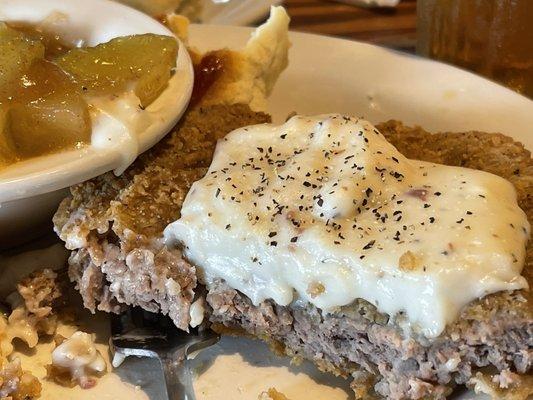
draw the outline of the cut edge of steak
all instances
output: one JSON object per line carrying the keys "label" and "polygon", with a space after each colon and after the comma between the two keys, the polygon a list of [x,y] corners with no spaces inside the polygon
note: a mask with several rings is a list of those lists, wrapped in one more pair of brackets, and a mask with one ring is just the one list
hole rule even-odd
{"label": "cut edge of steak", "polygon": [[270,122],[270,118],[266,113],[252,111],[246,104],[201,106],[188,110],[175,129],[151,149],[143,154],[119,177],[110,172],[83,183],[71,187],[71,195],[62,202],[54,218],[55,230],[68,248],[73,250],[69,259],[69,276],[82,296],[85,307],[93,312],[97,310],[118,313],[127,306],[139,306],[151,312],[158,312],[169,315],[179,329],[188,330],[190,319],[189,312],[197,283],[196,268],[185,260],[180,250],[166,247],[162,237],[163,230],[170,222],[179,218],[182,204],[191,185],[204,175],[210,163],[217,141],[229,132],[242,126]]}
{"label": "cut edge of steak", "polygon": [[[502,308],[489,319],[473,321],[467,309],[460,318],[470,322],[451,325],[444,334],[433,340],[412,337],[401,329],[399,324],[376,311],[375,307],[363,300],[359,300],[335,313],[325,313],[308,303],[304,305],[295,302],[288,306],[280,306],[271,301],[265,301],[256,306],[243,294],[218,281],[208,285],[207,302],[211,308],[210,320],[214,329],[221,332],[242,332],[265,340],[277,351],[297,359],[307,359],[312,361],[322,370],[343,376],[354,376],[354,390],[361,398],[374,394],[391,399],[445,398],[457,384],[466,384],[480,368],[491,367],[498,371],[516,371],[523,374],[530,371],[533,361],[533,323],[527,312],[518,313]],[[507,294],[520,303],[521,292]]]}
{"label": "cut edge of steak", "polygon": [[185,261],[180,250],[169,249],[161,245],[135,248],[126,252],[117,245],[104,241],[97,250],[102,253],[97,257],[91,257],[91,250],[84,248],[73,252],[69,259],[69,277],[76,285],[76,289],[80,292],[85,307],[93,312],[97,310],[106,312],[119,313],[128,305],[139,306],[148,311],[168,315],[179,329],[188,331],[190,319],[189,311],[197,282],[196,275],[196,268]]}

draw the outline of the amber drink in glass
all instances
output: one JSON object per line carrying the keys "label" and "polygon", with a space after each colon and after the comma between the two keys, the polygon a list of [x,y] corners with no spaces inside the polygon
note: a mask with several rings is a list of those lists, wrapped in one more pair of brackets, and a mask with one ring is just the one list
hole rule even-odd
{"label": "amber drink in glass", "polygon": [[421,55],[451,63],[475,72],[501,83],[533,99],[533,0],[417,0],[417,25],[418,31],[417,52]]}

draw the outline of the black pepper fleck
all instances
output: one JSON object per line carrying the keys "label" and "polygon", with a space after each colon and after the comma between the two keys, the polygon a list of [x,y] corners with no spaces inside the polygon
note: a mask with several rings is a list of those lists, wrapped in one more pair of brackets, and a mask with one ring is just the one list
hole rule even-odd
{"label": "black pepper fleck", "polygon": [[371,247],[375,244],[375,240],[371,240],[370,242],[366,244],[363,248],[363,250],[367,250],[371,248],[373,248]]}

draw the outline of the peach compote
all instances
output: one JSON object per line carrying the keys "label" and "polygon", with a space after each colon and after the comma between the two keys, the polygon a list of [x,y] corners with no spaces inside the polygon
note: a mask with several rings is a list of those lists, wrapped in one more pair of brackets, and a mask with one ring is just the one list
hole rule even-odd
{"label": "peach compote", "polygon": [[176,64],[178,42],[172,37],[149,34],[120,37],[94,47],[84,47],[74,48],[62,42],[58,36],[44,32],[38,28],[26,24],[12,25],[0,22],[0,168],[25,159],[89,145],[91,138],[91,100],[100,96],[118,96],[132,90],[139,100],[139,107],[144,108],[156,99],[167,85]]}

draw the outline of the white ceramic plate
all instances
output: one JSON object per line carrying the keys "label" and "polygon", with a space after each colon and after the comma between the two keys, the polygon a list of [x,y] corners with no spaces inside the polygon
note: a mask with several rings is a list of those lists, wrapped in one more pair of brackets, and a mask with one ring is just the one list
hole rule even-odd
{"label": "white ceramic plate", "polygon": [[[279,123],[292,111],[309,114],[329,112],[341,112],[363,116],[376,123],[393,117],[409,124],[419,124],[430,130],[445,130],[458,131],[472,129],[503,132],[526,144],[529,149],[533,149],[533,137],[530,133],[533,125],[533,102],[491,82],[452,67],[360,43],[317,36],[294,33],[291,37],[290,64],[278,83],[270,100],[270,111]],[[203,352],[194,362],[194,369],[198,376],[195,385],[198,400],[255,400],[261,391],[274,386],[293,400],[344,400],[350,398],[346,382],[318,372],[308,364],[298,367],[289,365],[288,360],[275,357],[259,342],[242,339],[225,338],[221,343]],[[125,383],[123,391],[115,374],[110,375],[89,391],[59,391],[63,399],[93,399],[97,398],[132,399],[164,399],[157,365],[151,361],[131,359],[116,372],[121,379],[140,386],[145,392],[133,390]],[[225,47],[237,48],[244,44],[251,30],[244,28],[199,25],[191,28],[191,43],[204,50]],[[45,399],[57,398],[58,392],[47,384]],[[455,397],[460,400],[485,398],[468,392]],[[99,338],[105,343],[105,334]]]}
{"label": "white ceramic plate", "polygon": [[[269,110],[277,122],[282,122],[291,111],[306,114],[338,112],[362,116],[374,123],[395,118],[409,124],[417,124],[431,131],[463,131],[472,129],[489,132],[500,132],[511,136],[525,144],[528,149],[533,149],[533,101],[521,96],[510,90],[471,73],[440,63],[359,42],[301,33],[291,33],[291,46],[289,58],[289,66],[276,85],[269,102]],[[239,47],[245,44],[250,32],[250,28],[197,25],[192,25],[190,35],[191,43],[202,50],[224,47]]]}

